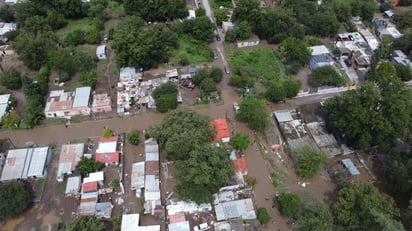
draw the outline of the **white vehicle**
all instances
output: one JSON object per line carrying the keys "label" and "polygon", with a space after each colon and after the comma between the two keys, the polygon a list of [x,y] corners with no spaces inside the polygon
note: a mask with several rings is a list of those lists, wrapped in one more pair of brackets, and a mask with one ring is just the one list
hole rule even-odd
{"label": "white vehicle", "polygon": [[203,224],[196,225],[194,228],[194,231],[205,231],[210,229],[210,227],[207,223],[203,223]]}

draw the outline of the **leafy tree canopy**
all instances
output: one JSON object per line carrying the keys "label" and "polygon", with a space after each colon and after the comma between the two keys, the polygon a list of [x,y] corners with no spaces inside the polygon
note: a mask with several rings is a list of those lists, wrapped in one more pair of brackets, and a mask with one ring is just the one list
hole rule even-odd
{"label": "leafy tree canopy", "polygon": [[193,150],[195,146],[196,146],[210,142],[216,131],[210,125],[211,119],[204,115],[200,115],[188,109],[176,109],[167,113],[161,123],[154,127],[150,128],[149,133],[152,137],[159,139],[160,145],[163,149],[163,152],[168,160],[187,160],[189,157],[189,152]]}
{"label": "leafy tree canopy", "polygon": [[257,212],[258,214],[258,219],[260,223],[264,225],[268,223],[271,219],[270,215],[266,209],[266,208],[261,207],[263,208],[259,208]]}
{"label": "leafy tree canopy", "polygon": [[0,198],[2,198],[2,203],[0,203],[0,219],[9,219],[21,213],[27,208],[31,201],[32,196],[30,192],[23,181],[14,180],[9,182],[3,183],[0,184]]}
{"label": "leafy tree canopy", "polygon": [[188,16],[188,12],[185,0],[161,0],[153,2],[154,1],[138,0],[125,0],[124,3],[125,13],[131,15],[136,14],[143,18],[146,21],[152,22],[159,21],[166,21],[175,19],[180,18],[184,18]]}
{"label": "leafy tree canopy", "polygon": [[293,193],[281,193],[277,198],[277,205],[281,214],[285,216],[291,217],[297,215],[300,209],[301,205],[301,201],[298,195]]}
{"label": "leafy tree canopy", "polygon": [[346,78],[340,74],[331,66],[323,66],[312,70],[310,77],[310,82],[312,86],[322,86],[326,85],[331,86],[344,86],[347,82]]}
{"label": "leafy tree canopy", "polygon": [[214,34],[215,26],[210,20],[207,16],[200,16],[202,17],[197,17],[194,19],[185,19],[181,25],[182,29],[182,32],[186,34],[190,34],[193,38],[199,41],[208,42],[212,42],[214,37]]}
{"label": "leafy tree canopy", "polygon": [[328,157],[326,153],[321,150],[319,150],[307,145],[306,145],[299,148],[293,152],[294,156],[298,159],[296,165],[297,171],[300,176],[305,178],[309,178],[314,176],[320,172],[326,163]]}
{"label": "leafy tree canopy", "polygon": [[363,182],[359,182],[350,187],[343,188],[339,192],[337,201],[334,205],[334,210],[338,222],[344,226],[346,230],[368,230],[379,222],[378,218],[384,217],[390,219],[399,215],[399,211],[395,206],[394,200],[387,195],[382,193],[374,186],[370,183]]}
{"label": "leafy tree canopy", "polygon": [[11,110],[6,114],[2,116],[1,121],[2,127],[10,128],[14,129],[19,127],[20,122],[20,118],[16,111],[15,110]]}
{"label": "leafy tree canopy", "polygon": [[163,84],[159,87],[154,90],[152,95],[156,101],[156,106],[158,111],[162,112],[166,112],[172,109],[176,109],[177,105],[177,95],[178,91],[177,87],[174,83],[170,82]]}
{"label": "leafy tree canopy", "polygon": [[298,216],[295,224],[294,225],[293,230],[300,231],[315,231],[322,230],[326,231],[333,230],[333,218],[330,212],[328,206],[324,203],[310,200],[306,200],[302,202],[301,211]]}
{"label": "leafy tree canopy", "polygon": [[85,231],[103,231],[105,230],[105,226],[103,222],[95,217],[81,217],[64,226],[66,227],[58,231],[76,231],[80,230]]}
{"label": "leafy tree canopy", "polygon": [[237,114],[236,115],[237,118],[243,121],[247,122],[250,128],[259,130],[263,131],[269,124],[269,122],[268,109],[266,108],[265,101],[261,99],[254,97],[245,97],[240,103],[240,108]]}
{"label": "leafy tree canopy", "polygon": [[12,90],[16,90],[21,88],[22,84],[22,79],[21,74],[16,68],[12,67],[1,73],[0,74],[0,80],[2,85],[8,89]]}
{"label": "leafy tree canopy", "polygon": [[81,157],[81,158],[76,167],[76,171],[77,170],[83,175],[81,176],[85,176],[89,173],[99,171],[103,167],[102,163],[98,162],[93,159],[85,157]]}
{"label": "leafy tree canopy", "polygon": [[138,145],[140,142],[140,134],[138,130],[136,129],[130,129],[128,135],[127,133],[127,138],[129,142],[133,145]]}
{"label": "leafy tree canopy", "polygon": [[194,147],[194,149],[188,154],[190,155],[189,159],[182,161],[175,162],[175,174],[177,178],[177,183],[175,187],[176,191],[185,199],[190,199],[197,203],[201,203],[210,202],[212,199],[212,194],[217,192],[219,188],[227,184],[234,172],[234,168],[229,158],[229,154],[226,152],[226,148],[222,145],[218,146],[207,144],[202,144],[204,145]]}
{"label": "leafy tree canopy", "polygon": [[281,42],[279,46],[279,51],[280,51],[284,54],[286,59],[290,62],[294,62],[298,63],[303,66],[307,64],[308,63],[311,56],[311,54],[307,48],[307,44],[302,40],[297,39],[293,37],[290,37]]}
{"label": "leafy tree canopy", "polygon": [[241,151],[245,150],[249,145],[250,144],[250,140],[248,135],[247,134],[237,133],[230,137],[230,143],[233,148]]}

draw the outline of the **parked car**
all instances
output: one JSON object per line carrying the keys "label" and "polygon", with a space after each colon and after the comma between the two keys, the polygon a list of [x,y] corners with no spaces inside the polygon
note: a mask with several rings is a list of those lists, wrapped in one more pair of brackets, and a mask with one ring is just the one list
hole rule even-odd
{"label": "parked car", "polygon": [[219,55],[217,49],[215,49],[213,50],[214,58],[215,60],[219,58]]}
{"label": "parked car", "polygon": [[203,223],[203,224],[196,225],[194,228],[194,231],[205,231],[210,229],[210,227],[207,223]]}
{"label": "parked car", "polygon": [[351,67],[352,65],[352,63],[350,59],[345,59],[344,62],[348,67]]}
{"label": "parked car", "polygon": [[216,34],[216,40],[219,41],[221,40],[221,38],[219,34]]}
{"label": "parked car", "polygon": [[226,65],[225,64],[224,69],[226,74],[230,74],[230,70],[228,66]]}
{"label": "parked car", "polygon": [[233,106],[235,113],[236,111],[237,113],[240,108],[237,102],[233,102]]}

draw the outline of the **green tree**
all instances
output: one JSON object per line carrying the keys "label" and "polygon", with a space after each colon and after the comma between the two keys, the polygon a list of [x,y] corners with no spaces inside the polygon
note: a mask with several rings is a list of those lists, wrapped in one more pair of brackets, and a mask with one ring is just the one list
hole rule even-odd
{"label": "green tree", "polygon": [[301,84],[299,80],[294,79],[290,78],[289,78],[282,81],[283,88],[285,92],[286,96],[286,98],[291,98],[296,97],[300,90],[300,84]]}
{"label": "green tree", "polygon": [[199,8],[196,9],[195,12],[196,17],[206,16],[206,12],[205,9],[199,7]]}
{"label": "green tree", "polygon": [[80,231],[78,230],[87,231],[103,231],[105,230],[105,226],[103,222],[95,217],[91,217],[85,216],[87,217],[82,217],[78,218],[66,225],[65,226],[61,231]]}
{"label": "green tree", "polygon": [[293,36],[293,30],[296,26],[297,22],[293,12],[289,9],[281,8],[274,9],[269,9],[261,15],[263,16],[259,18],[256,27],[256,31],[257,35],[262,38],[267,39],[269,43],[279,43],[289,36]]}
{"label": "green tree", "polygon": [[281,214],[288,217],[292,217],[296,215],[300,211],[301,201],[298,195],[293,193],[281,193],[277,198],[277,205]]}
{"label": "green tree", "polygon": [[154,127],[150,128],[149,132],[150,136],[159,140],[159,144],[163,151],[163,153],[167,159],[171,161],[176,160],[186,160],[189,158],[189,154],[194,148],[196,146],[210,142],[215,132],[214,128],[211,127],[210,123],[211,119],[204,115],[200,115],[188,109],[176,109],[168,112],[160,124]]}
{"label": "green tree", "polygon": [[255,0],[239,0],[237,3],[232,15],[232,20],[235,22],[247,21],[253,25],[255,24],[259,17],[259,11],[260,5],[259,1]]}
{"label": "green tree", "polygon": [[194,39],[205,42],[209,42],[213,41],[215,26],[210,20],[207,16],[200,16],[202,17],[197,17],[194,19],[187,19],[183,21],[183,30],[186,34],[190,34]]}
{"label": "green tree", "polygon": [[236,32],[235,34],[234,30],[228,30],[227,32],[226,30],[225,37],[225,42],[227,42],[231,43],[236,41]]}
{"label": "green tree", "polygon": [[373,226],[369,227],[368,228],[372,230],[393,231],[405,231],[405,229],[402,223],[385,215],[382,213],[376,212],[376,210],[371,210],[370,213],[372,214],[370,215],[374,217],[374,222]]}
{"label": "green tree", "polygon": [[1,123],[3,127],[11,128],[14,129],[19,127],[20,122],[20,118],[16,111],[15,110],[11,110],[1,118]]}
{"label": "green tree", "polygon": [[154,2],[149,2],[145,0],[124,0],[124,6],[126,14],[132,15],[137,14],[141,16],[145,21],[155,22],[156,21],[166,21],[180,18],[184,18],[188,16],[188,12],[185,0],[175,0],[171,1],[169,0],[162,0]]}
{"label": "green tree", "polygon": [[55,10],[50,10],[47,14],[46,20],[48,25],[50,26],[52,30],[56,30],[64,27],[67,23],[63,15],[59,13]]}
{"label": "green tree", "polygon": [[133,145],[138,145],[140,142],[140,134],[138,130],[136,129],[130,129],[127,135],[127,138],[129,142]]}
{"label": "green tree", "polygon": [[171,82],[170,82],[163,84],[154,90],[152,94],[153,97],[156,101],[156,106],[157,110],[164,113],[172,109],[176,109],[177,107],[177,96],[178,90],[176,85]]}
{"label": "green tree", "polygon": [[42,120],[44,117],[44,110],[42,102],[43,102],[43,97],[40,95],[34,95],[30,96],[26,96],[26,103],[24,111],[24,119],[21,126],[23,128],[32,128],[37,125],[39,125]]}
{"label": "green tree", "polygon": [[237,133],[230,137],[230,143],[233,148],[238,150],[243,151],[249,146],[250,142],[249,136],[247,134]]}
{"label": "green tree", "polygon": [[95,89],[96,85],[98,81],[98,79],[97,70],[91,70],[93,71],[85,72],[81,73],[80,76],[79,82],[84,86],[89,86],[93,89]]}
{"label": "green tree", "polygon": [[113,132],[110,128],[105,126],[103,132],[103,137],[108,138],[112,137],[113,136]]}
{"label": "green tree", "polygon": [[252,33],[252,29],[250,24],[246,21],[241,21],[239,24],[237,31],[237,38],[240,40],[248,40]]}
{"label": "green tree", "polygon": [[228,21],[228,18],[229,20],[228,14],[225,10],[218,8],[219,9],[215,9],[214,13],[216,18],[216,23],[218,26],[222,26],[222,22],[227,21]]}
{"label": "green tree", "polygon": [[312,70],[310,77],[310,82],[312,86],[322,86],[326,85],[333,86],[341,86],[345,85],[347,81],[346,82],[345,77],[344,77],[337,73],[333,66],[323,66]]}
{"label": "green tree", "polygon": [[113,217],[111,218],[111,222],[113,227],[113,231],[120,231],[121,229],[121,217],[119,216],[115,217]]}
{"label": "green tree", "polygon": [[408,207],[403,209],[401,213],[401,220],[404,225],[405,228],[406,226],[406,230],[411,230],[412,228],[412,200],[409,200],[409,202]]}
{"label": "green tree", "polygon": [[399,64],[395,64],[396,73],[399,78],[403,81],[408,81],[412,80],[412,68],[410,66],[406,65]]}
{"label": "green tree", "polygon": [[213,67],[209,70],[209,74],[212,79],[217,83],[221,81],[223,77],[223,72],[221,68],[217,67]]}
{"label": "green tree", "polygon": [[409,155],[401,154],[398,152],[392,151],[388,153],[388,181],[392,192],[394,196],[401,200],[408,200],[411,194],[412,190],[412,182],[409,180],[412,176],[412,160]]}
{"label": "green tree", "polygon": [[101,170],[103,166],[103,164],[94,160],[95,159],[88,158],[83,156],[77,164],[76,166],[76,170],[78,170],[81,174],[83,176],[87,176],[88,173],[95,172]]}
{"label": "green tree", "polygon": [[44,33],[52,30],[52,28],[48,25],[47,20],[45,17],[37,16],[33,16],[28,18],[25,20],[25,31],[29,32],[35,35],[39,34],[40,33]]}
{"label": "green tree", "polygon": [[100,42],[100,34],[97,28],[94,28],[90,29],[87,33],[86,42],[89,44],[99,44]]}
{"label": "green tree", "polygon": [[399,211],[396,207],[393,199],[387,195],[382,193],[374,186],[370,183],[364,182],[359,182],[350,187],[347,187],[340,190],[338,194],[338,199],[333,206],[338,222],[344,226],[346,230],[364,230],[375,226],[378,220],[377,215],[386,217],[390,219],[395,216],[399,216]]}
{"label": "green tree", "polygon": [[320,150],[314,148],[308,145],[303,145],[305,146],[300,147],[296,150],[293,153],[297,160],[296,166],[298,175],[305,178],[309,178],[314,176],[320,172],[326,163],[328,157],[326,153]]}
{"label": "green tree", "polygon": [[267,211],[266,208],[262,208],[264,207],[260,208],[259,208],[257,212],[257,216],[259,221],[262,225],[266,225],[271,219],[270,215]]}
{"label": "green tree", "polygon": [[255,129],[262,131],[269,125],[269,121],[268,110],[265,105],[265,101],[261,99],[253,97],[245,97],[240,103],[240,108],[237,114],[236,113],[236,118],[237,118],[243,121],[247,122],[250,128]]}
{"label": "green tree", "polygon": [[13,45],[13,47],[19,55],[19,59],[23,61],[25,65],[31,69],[37,70],[41,68],[45,64],[49,61],[48,53],[52,50],[54,50],[57,43],[57,38],[54,33],[49,32],[45,33],[41,33],[36,35],[26,32],[19,33],[19,35]]}
{"label": "green tree", "polygon": [[21,88],[22,84],[22,79],[21,74],[16,68],[12,67],[11,67],[0,74],[0,80],[2,85],[8,89],[13,90],[17,90]]}
{"label": "green tree", "polygon": [[202,82],[202,80],[209,77],[209,73],[208,69],[204,68],[199,68],[201,69],[198,69],[194,76],[193,75],[192,80],[193,84],[198,85]]}
{"label": "green tree", "polygon": [[279,48],[279,49],[284,55],[286,59],[290,62],[294,62],[298,63],[303,66],[307,64],[308,63],[311,56],[311,54],[307,48],[306,43],[302,40],[297,39],[293,37],[289,37],[280,43]]}
{"label": "green tree", "polygon": [[174,168],[177,179],[177,183],[175,187],[176,190],[182,198],[192,200],[197,203],[201,203],[210,202],[212,199],[212,194],[217,192],[219,188],[227,184],[234,172],[234,169],[229,158],[229,154],[226,152],[226,148],[222,145],[218,147],[210,144],[205,144],[200,146],[196,146],[190,153],[190,158],[186,160],[176,162]]}
{"label": "green tree", "polygon": [[207,94],[213,92],[217,90],[217,88],[216,84],[212,78],[208,77],[204,79],[203,79],[199,85],[201,90],[202,91]]}
{"label": "green tree", "polygon": [[48,94],[49,75],[49,68],[45,65],[46,66],[42,66],[39,71],[38,71],[36,75],[37,79],[37,82],[40,88],[41,94],[42,95],[44,96]]}
{"label": "green tree", "polygon": [[86,42],[85,35],[86,33],[83,31],[79,29],[77,29],[67,34],[64,40],[64,44],[67,46],[72,46],[74,47],[85,43]]}
{"label": "green tree", "polygon": [[13,8],[7,4],[3,4],[1,8],[0,9],[0,19],[5,22],[10,22],[14,21],[14,15]]}
{"label": "green tree", "polygon": [[300,231],[320,231],[318,230],[326,231],[333,230],[333,218],[326,204],[322,202],[312,201],[303,201],[301,211],[294,225],[293,230]]}
{"label": "green tree", "polygon": [[267,89],[265,95],[267,99],[273,102],[277,102],[285,100],[286,96],[286,92],[284,88],[283,84],[277,81],[272,81],[268,88]]}
{"label": "green tree", "polygon": [[2,183],[0,185],[0,197],[4,201],[0,205],[0,219],[4,220],[12,218],[17,215],[24,211],[29,205],[31,201],[32,197],[31,192],[27,188],[24,182],[22,181],[13,180],[13,181]]}

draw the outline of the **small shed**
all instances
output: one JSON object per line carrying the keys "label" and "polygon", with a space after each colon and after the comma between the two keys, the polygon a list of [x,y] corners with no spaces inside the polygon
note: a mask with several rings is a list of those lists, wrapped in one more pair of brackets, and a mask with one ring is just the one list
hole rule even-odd
{"label": "small shed", "polygon": [[107,59],[107,49],[106,45],[101,45],[97,47],[96,50],[96,54],[99,60]]}
{"label": "small shed", "polygon": [[351,175],[360,175],[360,173],[356,166],[353,163],[351,159],[347,158],[348,159],[343,159],[342,161],[343,165],[347,168]]}
{"label": "small shed", "polygon": [[234,28],[234,24],[232,22],[228,21],[224,21],[223,23],[222,21],[222,26],[223,32],[227,32],[229,30],[233,30]]}
{"label": "small shed", "polygon": [[227,120],[223,118],[224,119],[216,119],[211,121],[211,125],[216,129],[216,134],[214,138],[213,137],[214,141],[221,141],[225,143],[226,143],[230,141],[230,133],[229,128],[227,122]]}
{"label": "small shed", "polygon": [[247,175],[248,171],[247,163],[246,159],[242,158],[240,159],[233,160],[233,162],[235,169],[235,173],[241,173],[243,175]]}
{"label": "small shed", "polygon": [[293,120],[293,118],[289,110],[285,109],[286,110],[280,110],[276,111],[273,113],[275,117],[278,122],[279,123],[288,122]]}
{"label": "small shed", "polygon": [[81,177],[79,176],[72,176],[74,177],[69,177],[67,178],[67,182],[65,192],[65,196],[68,197],[78,197],[81,195],[79,194],[81,182]]}
{"label": "small shed", "polygon": [[86,177],[83,179],[83,183],[96,182],[97,182],[101,185],[103,185],[104,177],[104,172],[102,171],[99,172],[89,173],[89,177]]}

